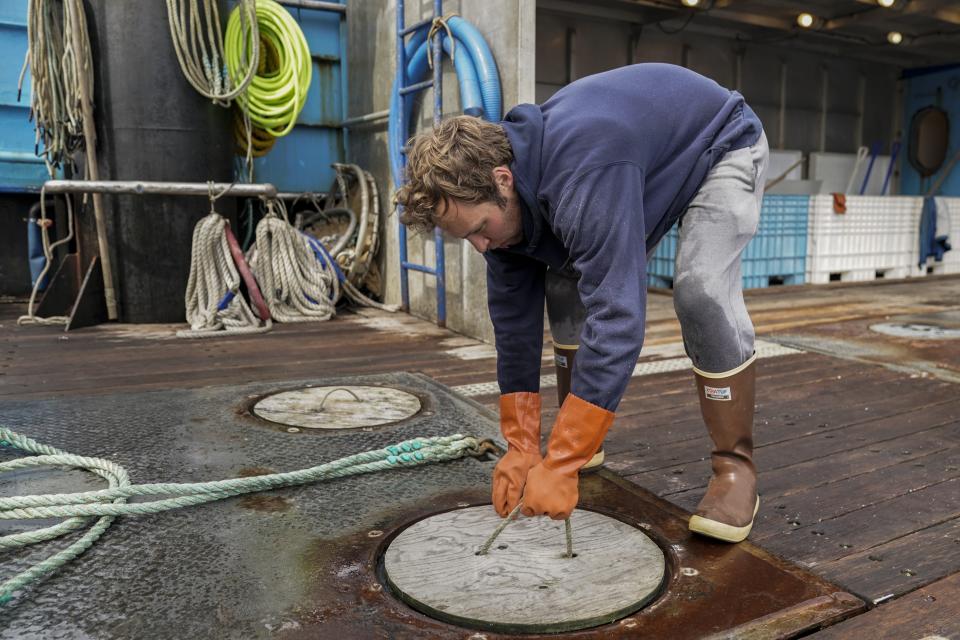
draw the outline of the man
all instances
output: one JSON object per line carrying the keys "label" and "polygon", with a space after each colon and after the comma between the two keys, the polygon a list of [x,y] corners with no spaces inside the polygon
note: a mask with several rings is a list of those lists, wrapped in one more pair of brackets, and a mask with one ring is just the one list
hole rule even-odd
{"label": "man", "polygon": [[[740,256],[758,226],[768,151],[761,124],[741,96],[687,69],[667,64],[638,64],[583,78],[562,89],[542,105],[519,104],[497,125],[463,115],[413,139],[406,183],[394,197],[405,209],[401,221],[422,230],[436,226],[469,242],[488,260],[488,306],[495,330],[502,431],[509,446],[493,474],[493,505],[502,517],[522,501],[523,514],[567,518],[578,502],[578,472],[599,450],[636,363],[645,332],[646,258],[673,224],[681,222],[674,286],[674,301],[687,353],[692,360],[702,414],[715,446],[712,455],[713,477],[690,525],[692,531],[734,543],[748,536],[759,504],[752,453],[754,397],[754,331],[742,298]],[[541,458],[539,381],[545,292],[551,292],[551,326],[560,364],[569,365],[574,348],[577,355],[568,391],[549,437],[546,455]]]}

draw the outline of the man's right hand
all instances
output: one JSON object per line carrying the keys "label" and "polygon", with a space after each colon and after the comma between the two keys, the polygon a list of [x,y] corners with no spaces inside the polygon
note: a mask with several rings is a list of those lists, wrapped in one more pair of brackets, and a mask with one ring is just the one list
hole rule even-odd
{"label": "man's right hand", "polygon": [[495,467],[493,475],[492,501],[494,508],[501,517],[506,517],[514,509],[521,499],[529,470],[541,462],[540,445],[540,422],[541,400],[539,393],[533,392],[517,392],[500,396],[500,425],[501,431],[508,444],[508,450]]}

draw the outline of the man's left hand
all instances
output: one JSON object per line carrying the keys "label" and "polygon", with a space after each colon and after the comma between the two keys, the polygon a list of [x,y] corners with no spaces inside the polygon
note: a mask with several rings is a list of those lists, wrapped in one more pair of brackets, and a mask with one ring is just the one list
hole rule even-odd
{"label": "man's left hand", "polygon": [[521,511],[526,516],[546,515],[555,520],[560,520],[568,518],[574,509],[579,499],[578,482],[578,474],[571,475],[551,470],[541,462],[530,470],[527,476]]}
{"label": "man's left hand", "polygon": [[547,453],[542,462],[531,468],[527,475],[521,510],[527,516],[546,515],[556,520],[568,518],[579,500],[579,471],[598,450],[614,418],[613,412],[592,404],[570,393],[566,398],[557,417],[548,442]]}

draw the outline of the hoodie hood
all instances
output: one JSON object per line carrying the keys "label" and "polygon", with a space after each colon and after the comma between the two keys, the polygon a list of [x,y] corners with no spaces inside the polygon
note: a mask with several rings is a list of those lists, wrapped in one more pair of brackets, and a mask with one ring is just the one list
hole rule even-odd
{"label": "hoodie hood", "polygon": [[547,221],[548,211],[542,206],[537,196],[540,187],[542,166],[541,159],[544,125],[542,112],[539,106],[534,104],[522,104],[513,108],[501,123],[510,143],[514,158],[510,165],[521,206],[524,242],[514,248],[525,253],[531,253],[536,250]]}

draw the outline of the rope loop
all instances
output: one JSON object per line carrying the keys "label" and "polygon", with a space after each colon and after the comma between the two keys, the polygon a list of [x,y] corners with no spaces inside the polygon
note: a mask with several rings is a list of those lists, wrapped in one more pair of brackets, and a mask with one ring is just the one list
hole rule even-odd
{"label": "rope loop", "polygon": [[442,16],[434,18],[427,36],[428,47],[427,48],[427,57],[429,69],[433,69],[434,64],[433,57],[433,39],[439,35],[441,30],[445,31],[447,36],[451,42],[450,58],[453,62],[456,49],[456,41],[449,26],[447,21],[453,17],[460,16],[455,11]]}
{"label": "rope loop", "polygon": [[[517,519],[522,506],[522,500],[501,522],[476,553],[476,555],[486,555],[493,543],[506,527],[510,523]],[[567,558],[573,558],[575,555],[573,551],[572,540],[572,529],[569,517],[565,519],[565,530],[566,552],[562,557]]]}
{"label": "rope loop", "polygon": [[214,194],[215,187],[215,183],[212,179],[207,181],[208,189],[208,196],[210,203],[210,213],[216,213],[214,206],[216,201],[229,192],[238,182],[235,180],[227,186],[218,194]]}

